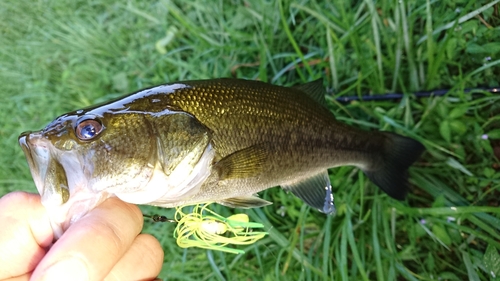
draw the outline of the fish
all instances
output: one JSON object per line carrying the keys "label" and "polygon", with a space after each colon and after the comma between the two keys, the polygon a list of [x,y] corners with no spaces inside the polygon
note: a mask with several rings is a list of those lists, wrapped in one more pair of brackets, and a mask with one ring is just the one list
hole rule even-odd
{"label": "fish", "polygon": [[392,198],[403,200],[409,191],[408,170],[426,148],[415,139],[384,131],[365,131],[340,122],[328,108],[322,79],[290,87],[285,87],[258,81],[227,78],[218,79],[183,81],[147,88],[109,102],[81,109],[61,115],[40,131],[21,133],[19,143],[25,155],[33,178],[43,204],[48,210],[54,232],[59,236],[72,224],[109,197],[115,196],[126,202],[158,206],[168,208],[212,202],[235,208],[261,207],[271,203],[259,197],[256,193],[278,185],[295,195],[313,208],[327,214],[335,213],[334,196],[327,169],[342,166],[354,166],[362,170],[369,179]]}

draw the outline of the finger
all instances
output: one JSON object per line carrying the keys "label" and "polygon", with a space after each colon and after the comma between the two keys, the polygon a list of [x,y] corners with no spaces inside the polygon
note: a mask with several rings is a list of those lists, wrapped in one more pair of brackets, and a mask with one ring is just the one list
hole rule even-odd
{"label": "finger", "polygon": [[0,279],[3,281],[29,281],[30,279],[31,273],[27,273],[16,277],[5,279]]}
{"label": "finger", "polygon": [[63,235],[52,247],[33,273],[33,280],[102,280],[130,247],[142,228],[142,215],[138,207],[124,202],[116,198],[110,198],[69,227]]}
{"label": "finger", "polygon": [[27,273],[16,277],[6,279],[2,279],[2,281],[29,281],[30,279],[31,273]]}
{"label": "finger", "polygon": [[162,267],[164,254],[160,243],[152,236],[148,234],[142,234],[137,237],[132,245],[127,252],[115,266],[105,280],[107,281],[116,280],[154,280],[159,273]]}
{"label": "finger", "polygon": [[0,198],[0,223],[1,227],[0,236],[0,279],[4,279],[22,275],[33,271],[36,266],[45,254],[47,248],[51,243],[53,238],[53,234],[47,214],[44,207],[40,202],[40,196],[24,192],[12,192]]}

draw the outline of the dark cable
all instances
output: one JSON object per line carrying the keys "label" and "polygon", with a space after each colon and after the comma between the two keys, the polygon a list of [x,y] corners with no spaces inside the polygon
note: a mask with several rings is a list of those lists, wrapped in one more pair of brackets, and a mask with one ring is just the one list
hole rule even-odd
{"label": "dark cable", "polygon": [[[403,98],[404,94],[402,93],[387,93],[389,94],[374,95],[352,96],[339,97],[335,98],[337,102],[344,103],[348,103],[352,101],[371,101],[390,100],[399,99]],[[433,96],[443,96],[447,94],[451,89],[440,89],[442,90],[424,91],[418,92],[410,94],[417,98],[421,98]],[[492,93],[500,93],[500,87],[493,87],[491,88],[479,88],[465,89],[464,93],[479,91],[484,91]],[[331,94],[333,91],[327,91]]]}

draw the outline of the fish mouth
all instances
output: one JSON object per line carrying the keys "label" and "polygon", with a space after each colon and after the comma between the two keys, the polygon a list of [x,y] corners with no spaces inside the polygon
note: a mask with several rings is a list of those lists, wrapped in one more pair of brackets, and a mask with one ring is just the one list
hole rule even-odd
{"label": "fish mouth", "polygon": [[86,214],[110,195],[105,192],[97,194],[86,189],[88,181],[82,171],[82,159],[78,158],[76,151],[62,151],[56,148],[42,131],[33,132],[29,131],[23,133],[19,136],[18,141],[25,155],[34,181],[37,189],[41,197],[41,202],[47,211],[53,232],[56,239],[60,238],[66,229],[73,223]]}
{"label": "fish mouth", "polygon": [[62,205],[69,199],[69,193],[68,184],[65,171],[64,169],[53,155],[52,151],[53,147],[49,140],[47,140],[41,131],[34,132],[28,131],[21,134],[18,140],[27,160],[29,167],[37,189],[42,198],[42,203],[45,205]]}

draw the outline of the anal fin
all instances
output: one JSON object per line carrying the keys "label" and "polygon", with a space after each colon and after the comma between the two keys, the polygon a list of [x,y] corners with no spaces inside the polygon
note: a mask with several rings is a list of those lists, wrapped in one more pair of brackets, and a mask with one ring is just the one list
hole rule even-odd
{"label": "anal fin", "polygon": [[271,202],[267,201],[256,196],[249,196],[247,197],[238,197],[230,198],[219,201],[216,202],[219,203],[219,204],[234,208],[244,208],[244,209],[261,207],[266,206],[272,204]]}
{"label": "anal fin", "polygon": [[307,204],[312,207],[322,212],[327,214],[331,214],[335,212],[334,198],[333,195],[332,188],[327,171],[325,171],[301,181],[296,183],[291,184],[287,184],[281,185],[283,189],[290,191],[296,196],[302,200]]}

